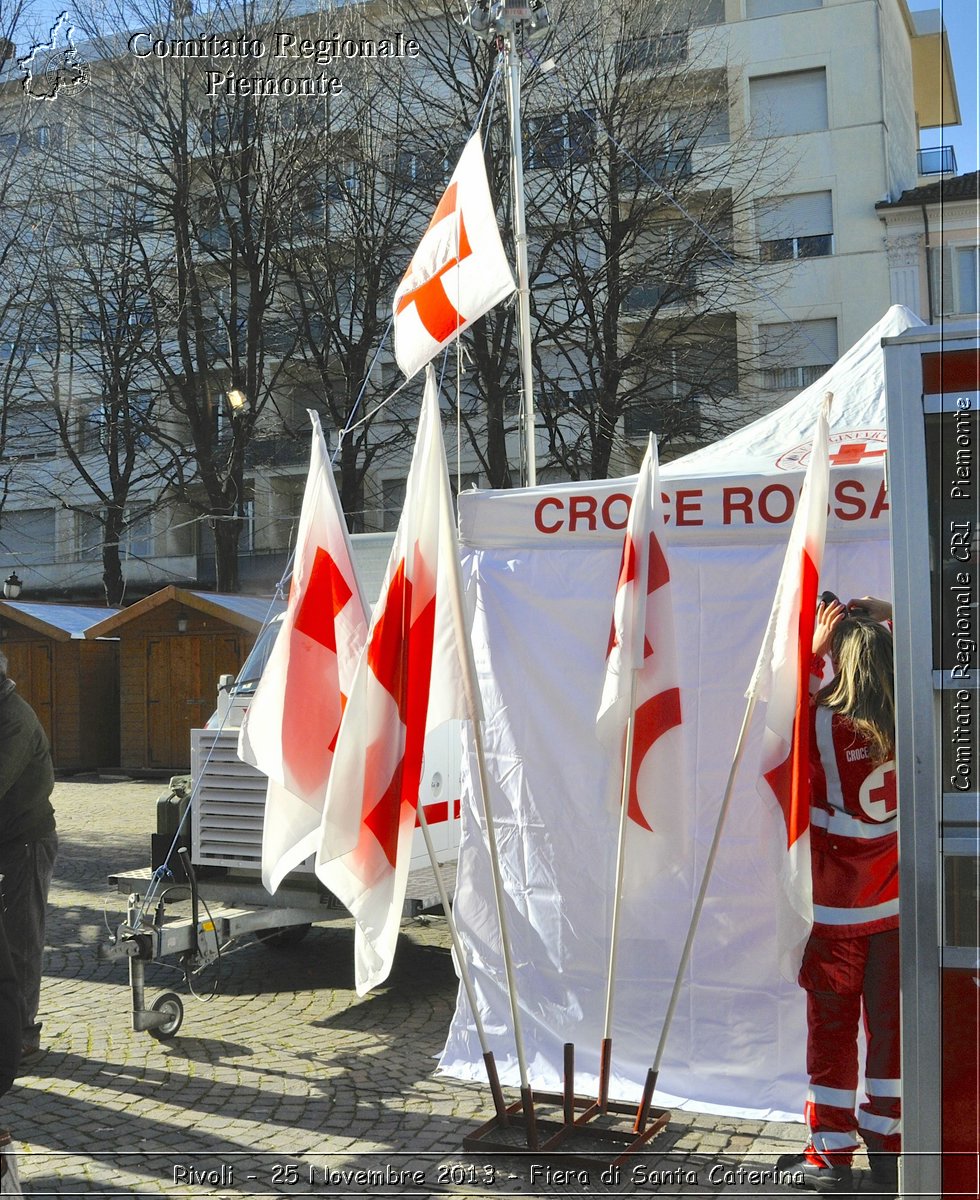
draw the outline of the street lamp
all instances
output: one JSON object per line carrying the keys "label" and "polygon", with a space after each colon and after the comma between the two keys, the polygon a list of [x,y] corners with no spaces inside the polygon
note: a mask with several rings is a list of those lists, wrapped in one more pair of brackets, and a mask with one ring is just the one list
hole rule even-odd
{"label": "street lamp", "polygon": [[3,584],[3,594],[6,599],[11,600],[18,598],[21,593],[23,585],[21,581],[13,570]]}
{"label": "street lamp", "polygon": [[239,388],[231,388],[226,391],[225,395],[227,403],[233,415],[238,413],[247,405],[247,397],[245,391]]}

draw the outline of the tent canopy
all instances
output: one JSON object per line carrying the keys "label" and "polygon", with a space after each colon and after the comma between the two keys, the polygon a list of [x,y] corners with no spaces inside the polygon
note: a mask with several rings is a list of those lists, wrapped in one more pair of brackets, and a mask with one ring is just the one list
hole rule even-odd
{"label": "tent canopy", "polygon": [[[463,566],[484,712],[490,800],[495,814],[532,1084],[560,1089],[565,1041],[576,1043],[577,1091],[595,1094],[615,860],[618,760],[594,735],[626,517],[634,478],[460,495]],[[826,390],[835,391],[834,436],[842,453],[832,468],[828,543],[821,583],[843,596],[890,594],[890,560],[883,466],[885,411],[880,340],[919,322],[908,310],[895,308],[824,377],[787,405],[720,444],[670,464],[661,474],[672,526],[668,543],[681,688],[683,755],[693,792],[690,840],[676,848],[677,872],[652,878],[648,830],[631,827],[613,1043],[613,1095],[637,1099],[655,1048],[745,707],[745,696],[770,610],[820,399]],[[798,987],[779,974],[777,947],[778,871],[785,834],[779,814],[757,792],[760,726],[758,718],[749,737],[692,957],[689,976],[667,1045],[657,1097],[666,1104],[781,1120],[799,1118],[805,1093],[805,1007]],[[463,823],[455,912],[474,953],[478,999],[504,1083],[516,1083],[516,1067],[480,808],[464,776]],[[462,994],[441,1061],[443,1069],[462,1078],[483,1078],[482,1056]]]}
{"label": "tent canopy", "polygon": [[[884,475],[886,436],[882,339],[923,323],[908,309],[897,304],[815,383],[780,408],[713,445],[664,465],[661,474],[674,541],[785,542],[806,467],[816,414],[823,395],[830,390],[835,398],[831,416],[831,496],[829,537],[841,540],[887,535],[887,502]],[[577,541],[602,539],[612,532],[621,540],[635,477],[557,484],[533,490],[504,490],[462,494],[460,505],[462,541],[475,546],[540,545],[542,537],[573,535]]]}

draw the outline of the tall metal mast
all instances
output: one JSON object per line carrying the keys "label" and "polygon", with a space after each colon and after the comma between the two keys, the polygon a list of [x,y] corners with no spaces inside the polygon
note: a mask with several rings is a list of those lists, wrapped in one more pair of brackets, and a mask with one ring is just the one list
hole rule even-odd
{"label": "tall metal mast", "polygon": [[513,227],[517,260],[518,290],[518,327],[523,397],[522,412],[524,436],[524,481],[528,487],[536,485],[535,420],[531,343],[528,258],[524,194],[523,153],[521,122],[521,69],[519,45],[544,33],[551,23],[546,8],[540,0],[499,0],[488,6],[487,0],[477,0],[465,22],[475,34],[486,39],[497,38],[506,54],[511,151],[513,167]]}

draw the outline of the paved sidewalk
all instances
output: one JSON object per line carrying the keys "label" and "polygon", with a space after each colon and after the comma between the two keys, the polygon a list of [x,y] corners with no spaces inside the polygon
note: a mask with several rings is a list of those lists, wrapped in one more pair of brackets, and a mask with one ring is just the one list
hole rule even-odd
{"label": "paved sidewalk", "polygon": [[42,1008],[46,1053],[29,1067],[0,1107],[0,1119],[15,1135],[24,1190],[33,1195],[307,1196],[384,1194],[477,1196],[725,1193],[761,1196],[789,1194],[772,1180],[774,1156],[801,1145],[802,1127],[676,1113],[646,1155],[623,1167],[618,1182],[603,1176],[601,1159],[582,1169],[557,1156],[463,1154],[461,1139],[492,1113],[487,1089],[432,1076],[457,994],[445,921],[407,922],[389,984],[361,1000],[353,990],[351,922],[314,929],[301,946],[276,952],[248,939],[222,957],[219,993],[207,1004],[188,996],[180,971],[156,963],[147,969],[148,996],[172,988],[186,999],[184,1027],[170,1044],[132,1032],[126,965],[97,960],[97,946],[124,914],[125,898],[108,892],[107,873],[146,865],[160,783],[92,781],[59,782],[55,795],[62,847],[53,887]]}

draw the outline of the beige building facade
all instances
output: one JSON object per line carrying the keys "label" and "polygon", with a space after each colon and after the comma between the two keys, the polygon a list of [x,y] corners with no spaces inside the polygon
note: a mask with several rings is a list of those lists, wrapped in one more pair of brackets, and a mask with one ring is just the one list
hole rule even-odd
{"label": "beige building facade", "polygon": [[[672,37],[670,53],[684,53],[704,76],[726,81],[727,111],[705,128],[712,155],[728,140],[747,133],[770,146],[766,167],[754,180],[751,210],[732,231],[739,253],[760,268],[750,300],[736,310],[722,309],[710,319],[735,329],[740,345],[763,356],[736,387],[754,400],[753,412],[776,406],[817,377],[897,300],[906,303],[924,318],[960,315],[963,304],[976,306],[976,176],[971,197],[920,177],[917,156],[920,131],[959,117],[948,40],[938,13],[910,13],[906,0],[700,0],[683,8],[696,24]],[[93,595],[99,592],[101,568],[96,523],[82,510],[73,464],[31,432],[10,427],[6,457],[15,459],[19,484],[8,496],[0,518],[0,579],[15,569],[25,578],[31,595]],[[304,404],[286,395],[265,410],[261,432],[268,444],[250,468],[241,558],[266,563],[264,577],[243,571],[243,586],[267,586],[285,560],[299,511],[306,458]],[[180,503],[149,505],[146,517],[138,517],[140,497],[136,496],[122,547],[126,575],[135,595],[167,583],[203,580],[209,549],[208,524]],[[387,456],[368,477],[355,527],[368,531],[395,527],[411,448],[406,440],[405,452]],[[613,466],[628,472],[647,437],[626,419]],[[461,486],[487,484],[472,450],[460,458]],[[54,137],[57,104],[39,106],[48,124],[30,134],[36,143]],[[27,352],[0,337],[0,360],[11,361]],[[19,133],[0,153],[11,153],[27,136]],[[393,365],[384,360],[378,371],[394,382]],[[215,420],[230,420],[218,397]],[[23,482],[34,474],[39,484],[32,495]],[[152,500],[153,477],[142,486]],[[514,435],[511,460],[520,456]]]}

